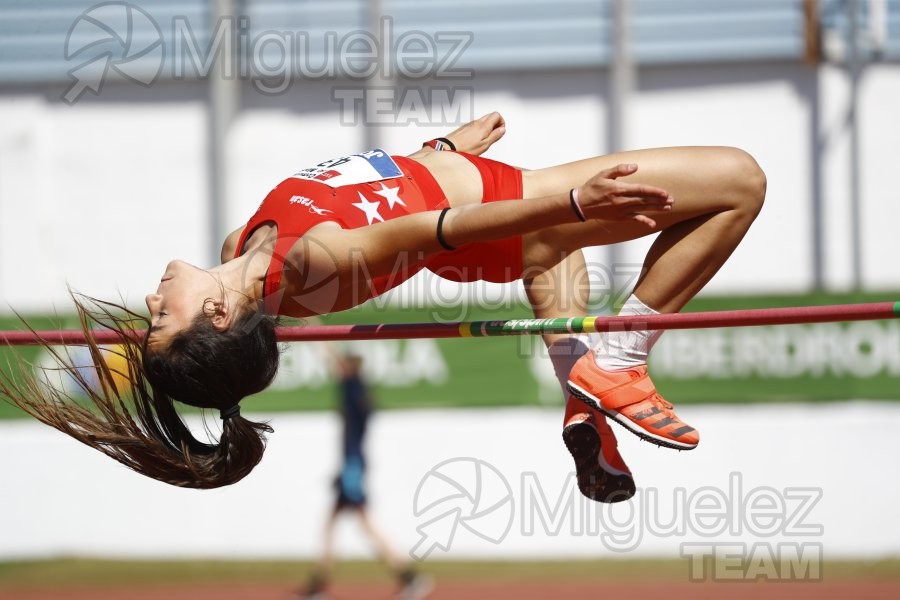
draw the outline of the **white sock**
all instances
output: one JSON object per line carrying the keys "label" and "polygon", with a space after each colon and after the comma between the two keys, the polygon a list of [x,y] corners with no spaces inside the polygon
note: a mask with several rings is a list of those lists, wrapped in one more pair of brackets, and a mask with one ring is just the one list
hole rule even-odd
{"label": "white sock", "polygon": [[590,348],[589,343],[585,337],[579,336],[574,336],[561,339],[551,344],[548,348],[549,356],[564,396],[568,396],[569,392],[566,386],[570,372],[576,361],[584,355]]}
{"label": "white sock", "polygon": [[[648,355],[652,347],[663,332],[661,331],[637,330],[635,331],[623,331],[600,333],[598,342],[592,345],[597,366],[608,371],[623,370],[646,364]],[[632,294],[621,308],[619,316],[651,315],[659,313],[647,306]]]}

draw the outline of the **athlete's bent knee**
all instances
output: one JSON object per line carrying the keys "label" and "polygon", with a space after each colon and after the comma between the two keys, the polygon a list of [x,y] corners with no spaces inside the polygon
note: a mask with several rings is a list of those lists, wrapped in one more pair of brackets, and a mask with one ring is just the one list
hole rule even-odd
{"label": "athlete's bent knee", "polygon": [[749,153],[739,148],[728,147],[723,149],[723,155],[722,159],[729,172],[730,186],[730,196],[734,203],[735,208],[746,211],[755,217],[761,209],[765,198],[767,183],[766,175],[757,162]]}

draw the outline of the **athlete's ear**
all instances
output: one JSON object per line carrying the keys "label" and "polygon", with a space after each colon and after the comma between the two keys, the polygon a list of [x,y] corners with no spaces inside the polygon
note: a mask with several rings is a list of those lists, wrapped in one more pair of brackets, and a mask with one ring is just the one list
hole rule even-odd
{"label": "athlete's ear", "polygon": [[203,309],[204,314],[208,316],[213,327],[216,331],[223,332],[230,328],[232,314],[224,301],[210,298],[204,302]]}

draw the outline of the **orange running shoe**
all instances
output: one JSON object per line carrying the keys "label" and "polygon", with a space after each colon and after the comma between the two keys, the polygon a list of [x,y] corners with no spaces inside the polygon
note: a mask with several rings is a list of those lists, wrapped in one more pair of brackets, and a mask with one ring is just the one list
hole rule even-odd
{"label": "orange running shoe", "polygon": [[583,495],[598,502],[613,503],[630,499],[635,493],[635,484],[630,471],[618,451],[615,435],[607,423],[604,415],[586,405],[570,394],[567,399],[563,433],[563,440],[575,462],[576,474],[579,489]]}
{"label": "orange running shoe", "polygon": [[672,405],[664,400],[657,392],[647,373],[646,365],[620,371],[606,371],[596,365],[592,352],[588,352],[576,362],[569,375],[568,388],[573,395],[595,408],[647,441],[658,445],[681,450],[691,450],[699,444],[699,433],[692,427],[683,422],[675,413]]}

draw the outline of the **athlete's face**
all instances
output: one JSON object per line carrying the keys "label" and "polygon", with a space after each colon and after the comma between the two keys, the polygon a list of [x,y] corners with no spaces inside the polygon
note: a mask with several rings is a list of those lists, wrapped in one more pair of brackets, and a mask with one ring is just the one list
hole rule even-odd
{"label": "athlete's face", "polygon": [[173,336],[188,327],[203,309],[204,303],[210,300],[221,299],[222,289],[217,280],[211,273],[182,261],[175,260],[169,263],[166,268],[156,292],[146,295],[146,302],[151,318],[151,326],[147,341],[148,349],[164,348]]}

